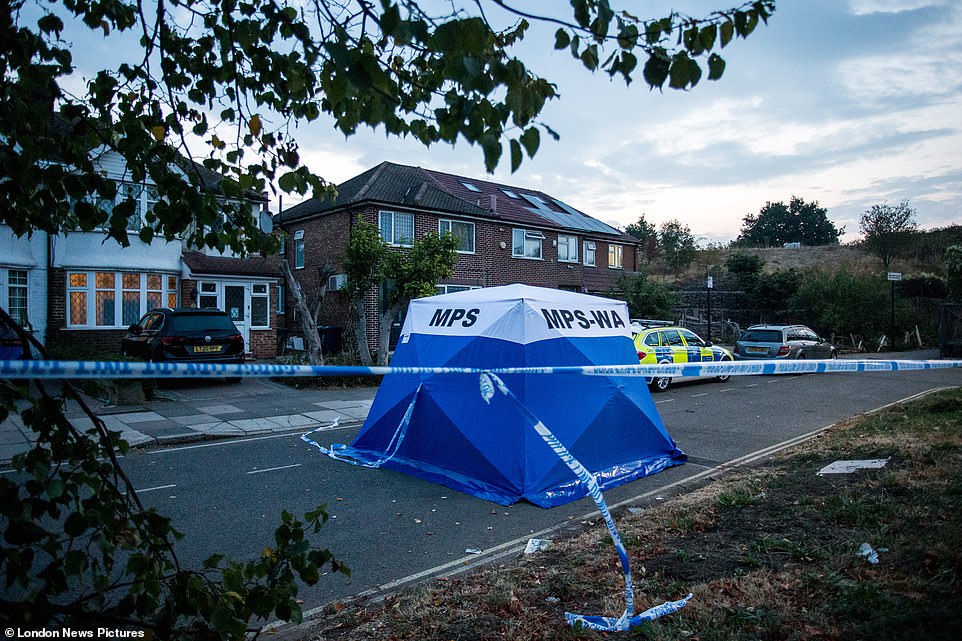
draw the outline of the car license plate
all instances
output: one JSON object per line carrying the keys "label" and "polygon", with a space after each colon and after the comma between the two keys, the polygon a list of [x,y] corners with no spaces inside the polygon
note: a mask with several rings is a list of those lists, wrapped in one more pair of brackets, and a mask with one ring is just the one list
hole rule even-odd
{"label": "car license plate", "polygon": [[203,345],[199,346],[193,346],[193,353],[213,353],[221,351],[221,346],[217,345]]}
{"label": "car license plate", "polygon": [[750,346],[746,348],[747,353],[758,354],[763,354],[768,352],[768,348],[762,347],[752,347]]}

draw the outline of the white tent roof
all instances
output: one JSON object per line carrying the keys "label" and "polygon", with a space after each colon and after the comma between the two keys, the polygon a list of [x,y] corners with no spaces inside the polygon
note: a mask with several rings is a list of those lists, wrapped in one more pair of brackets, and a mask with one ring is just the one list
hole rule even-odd
{"label": "white tent roof", "polygon": [[413,300],[410,304],[400,340],[405,343],[412,334],[473,337],[480,336],[495,338],[523,344],[559,337],[577,337],[581,338],[623,336],[631,338],[628,309],[626,303],[610,299],[553,289],[514,284],[505,286],[477,289]]}

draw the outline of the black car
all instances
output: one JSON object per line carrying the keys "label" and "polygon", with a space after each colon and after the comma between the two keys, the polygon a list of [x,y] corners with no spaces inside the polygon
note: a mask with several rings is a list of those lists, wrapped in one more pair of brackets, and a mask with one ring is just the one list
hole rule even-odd
{"label": "black car", "polygon": [[243,364],[245,359],[245,349],[243,336],[225,312],[211,308],[200,309],[188,308],[158,308],[149,312],[137,323],[130,326],[121,343],[121,350],[124,355],[152,362],[191,362]]}

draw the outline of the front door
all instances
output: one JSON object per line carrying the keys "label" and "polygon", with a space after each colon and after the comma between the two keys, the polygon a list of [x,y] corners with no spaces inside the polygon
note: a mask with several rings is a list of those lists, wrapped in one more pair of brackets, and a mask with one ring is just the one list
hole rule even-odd
{"label": "front door", "polygon": [[247,291],[248,286],[244,285],[225,285],[224,290],[224,310],[228,315],[240,332],[243,337],[246,352],[250,352],[250,331],[249,326],[250,302],[250,298]]}

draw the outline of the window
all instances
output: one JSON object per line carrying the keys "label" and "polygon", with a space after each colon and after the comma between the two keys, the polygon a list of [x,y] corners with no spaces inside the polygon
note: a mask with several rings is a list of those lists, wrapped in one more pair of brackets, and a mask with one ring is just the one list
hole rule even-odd
{"label": "window", "polygon": [[9,315],[21,326],[26,326],[28,321],[27,317],[28,311],[28,276],[26,270],[8,269],[10,270],[0,270],[0,291],[3,295],[1,302],[3,303]]}
{"label": "window", "polygon": [[678,330],[684,338],[689,347],[701,347],[705,345],[704,341],[693,332],[687,329]]}
{"label": "window", "polygon": [[651,332],[645,337],[644,342],[645,345],[654,347],[659,346],[659,332]]}
{"label": "window", "polygon": [[458,239],[457,251],[463,253],[475,253],[475,224],[470,222],[447,220],[443,219],[439,221],[439,234],[450,233]]}
{"label": "window", "polygon": [[118,191],[120,196],[121,201],[131,199],[135,201],[135,211],[128,219],[128,230],[138,231],[143,227],[147,214],[152,211],[155,205],[160,200],[156,186],[127,183],[123,183]]}
{"label": "window", "polygon": [[542,259],[542,243],[544,236],[541,232],[521,229],[512,229],[512,236],[513,240],[512,247],[512,256],[525,258],[538,259]]}
{"label": "window", "polygon": [[198,293],[198,307],[202,309],[207,308],[219,308],[218,290],[217,283],[211,282],[200,282]]}
{"label": "window", "polygon": [[511,190],[505,188],[501,188],[502,193],[503,193],[507,196],[512,199],[520,199],[520,198],[517,193]]}
{"label": "window", "polygon": [[285,297],[285,286],[278,284],[276,288],[276,313],[280,315],[285,314],[285,306],[286,302]]}
{"label": "window", "polygon": [[299,230],[294,233],[294,265],[295,269],[300,269],[304,268],[304,230]]}
{"label": "window", "polygon": [[67,326],[73,328],[89,327],[106,328],[123,328],[135,323],[151,309],[166,306],[177,307],[179,280],[177,276],[154,273],[120,272],[70,272],[67,276]]}
{"label": "window", "polygon": [[614,269],[623,269],[623,245],[609,244],[608,251],[608,267]]}
{"label": "window", "polygon": [[269,289],[267,284],[263,283],[256,283],[252,285],[251,294],[251,327],[269,327]]}
{"label": "window", "polygon": [[473,192],[480,193],[481,191],[482,190],[475,185],[466,181],[460,181],[463,186],[469,190]]}
{"label": "window", "polygon": [[596,245],[594,241],[585,241],[584,245],[583,264],[587,266],[595,266],[596,262]]}
{"label": "window", "polygon": [[558,262],[578,262],[578,242],[576,236],[558,235]]}
{"label": "window", "polygon": [[414,215],[409,213],[404,213],[381,211],[379,214],[379,227],[381,236],[384,241],[391,245],[398,246],[410,246],[413,244],[414,232]]}
{"label": "window", "polygon": [[670,346],[684,347],[684,343],[678,330],[666,330],[661,332],[662,340],[662,344]]}
{"label": "window", "polygon": [[480,288],[477,286],[448,284],[447,284],[439,284],[437,287],[437,295],[448,294]]}

